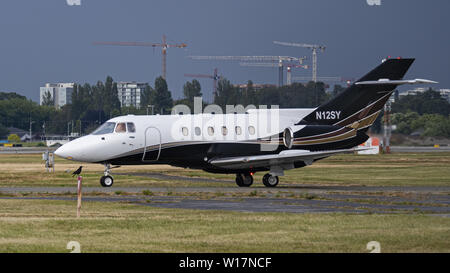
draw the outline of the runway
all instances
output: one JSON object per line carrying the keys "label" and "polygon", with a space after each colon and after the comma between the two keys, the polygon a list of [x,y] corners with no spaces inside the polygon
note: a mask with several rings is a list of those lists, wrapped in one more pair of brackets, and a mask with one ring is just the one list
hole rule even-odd
{"label": "runway", "polygon": [[450,152],[450,146],[442,146],[438,147],[428,146],[391,146],[391,152],[396,153],[425,153],[444,152]]}
{"label": "runway", "polygon": [[[314,213],[390,214],[401,213],[429,214],[446,217],[450,217],[450,187],[372,187],[350,186],[321,186],[307,185],[285,186],[269,189],[262,187],[243,188],[233,187],[191,187],[187,188],[119,187],[106,188],[98,187],[83,187],[83,201],[88,202],[120,202],[162,208],[205,210],[219,210],[243,212]],[[76,202],[76,187],[1,187],[0,191],[1,195],[0,199],[53,200],[63,200]]]}
{"label": "runway", "polygon": [[52,152],[53,152],[57,149],[54,147],[0,147],[0,154],[41,154],[47,151]]}
{"label": "runway", "polygon": [[[268,188],[260,186],[254,186],[246,188],[232,187],[126,187],[114,186],[109,188],[99,187],[83,187],[83,192],[88,193],[114,193],[119,191],[127,193],[136,194],[141,193],[145,190],[164,193],[168,192],[177,193],[250,193],[255,191],[263,193],[300,193],[325,194],[330,192],[345,193],[355,193],[362,192],[370,194],[378,193],[393,194],[397,193],[410,194],[427,194],[450,195],[450,186],[433,187],[423,186],[407,186],[403,187],[397,186],[330,186],[304,185],[281,185],[274,188]],[[20,193],[35,194],[64,194],[68,193],[75,194],[77,190],[76,187],[0,187],[0,193],[7,194],[16,194]]]}

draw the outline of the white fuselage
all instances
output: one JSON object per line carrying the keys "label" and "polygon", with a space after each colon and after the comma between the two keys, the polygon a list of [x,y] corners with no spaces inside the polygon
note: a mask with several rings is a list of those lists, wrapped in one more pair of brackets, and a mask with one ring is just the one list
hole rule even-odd
{"label": "white fuselage", "polygon": [[[280,133],[286,128],[299,122],[302,118],[311,113],[315,109],[278,109],[274,110],[250,110],[245,114],[205,114],[183,115],[154,115],[140,116],[130,115],[117,117],[107,121],[112,130],[105,133],[94,133],[74,140],[60,147],[54,154],[67,159],[83,162],[107,162],[112,159],[126,155],[137,154],[168,144],[209,143],[243,142],[265,137]],[[134,130],[128,128],[124,131],[118,130],[119,124],[124,124],[128,126],[134,126]]]}

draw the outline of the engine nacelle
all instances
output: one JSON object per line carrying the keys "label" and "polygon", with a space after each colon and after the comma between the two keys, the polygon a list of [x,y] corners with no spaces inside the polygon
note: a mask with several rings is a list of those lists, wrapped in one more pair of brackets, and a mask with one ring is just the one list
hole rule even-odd
{"label": "engine nacelle", "polygon": [[[336,142],[345,140],[356,137],[358,135],[358,131],[353,128],[349,127],[345,127],[329,125],[297,125],[286,128],[283,133],[283,143],[286,148],[291,149],[295,145],[305,146],[310,145],[318,145],[332,142]],[[361,137],[364,138],[365,134],[361,132]]]}
{"label": "engine nacelle", "polygon": [[293,145],[294,140],[295,136],[295,133],[301,130],[306,126],[304,125],[298,125],[296,126],[292,126],[285,129],[283,133],[283,144],[290,150]]}

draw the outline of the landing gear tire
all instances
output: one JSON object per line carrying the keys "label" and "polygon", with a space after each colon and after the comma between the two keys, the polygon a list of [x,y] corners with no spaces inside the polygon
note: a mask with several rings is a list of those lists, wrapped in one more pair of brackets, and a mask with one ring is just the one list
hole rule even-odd
{"label": "landing gear tire", "polygon": [[114,181],[113,177],[109,175],[105,176],[102,176],[100,180],[100,183],[102,187],[111,187],[113,185]]}
{"label": "landing gear tire", "polygon": [[240,187],[250,187],[253,183],[253,176],[250,174],[237,174],[236,177],[236,184]]}
{"label": "landing gear tire", "polygon": [[264,175],[263,180],[263,184],[267,187],[276,187],[278,185],[279,181],[279,180],[278,176],[274,176],[268,173],[269,174]]}

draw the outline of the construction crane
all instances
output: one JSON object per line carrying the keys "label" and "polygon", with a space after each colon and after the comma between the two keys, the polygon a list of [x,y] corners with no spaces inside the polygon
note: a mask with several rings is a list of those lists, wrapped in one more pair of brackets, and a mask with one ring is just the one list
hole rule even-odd
{"label": "construction crane", "polygon": [[296,43],[286,42],[274,41],[274,43],[279,45],[288,46],[299,47],[308,48],[312,50],[312,60],[313,64],[312,65],[313,69],[312,74],[312,80],[313,82],[317,82],[317,51],[319,50],[323,52],[325,52],[324,51],[326,47],[322,45],[316,45],[306,44]]}
{"label": "construction crane", "polygon": [[[308,65],[287,64],[286,64],[281,64],[281,66],[283,66],[287,68],[287,71],[286,84],[289,85],[292,83],[292,77],[291,72],[292,68],[299,68],[308,69]],[[240,64],[241,66],[254,67],[280,67],[280,64],[278,63],[257,63],[241,62]]]}
{"label": "construction crane", "polygon": [[215,95],[217,91],[217,83],[220,78],[221,78],[218,74],[218,70],[219,69],[215,68],[213,74],[214,75],[198,74],[184,74],[185,77],[198,78],[206,78],[213,79],[213,95]]}
{"label": "construction crane", "polygon": [[253,62],[276,62],[279,68],[279,81],[278,85],[281,86],[283,85],[283,63],[288,62],[296,62],[302,64],[306,57],[301,57],[279,56],[188,56],[188,58],[195,60],[207,60],[230,61]]}
{"label": "construction crane", "polygon": [[[341,77],[316,77],[316,83],[317,81],[326,82],[339,82],[343,81]],[[309,77],[293,77],[293,80],[295,81],[304,82],[309,81],[312,79]]]}
{"label": "construction crane", "polygon": [[162,76],[165,80],[166,78],[166,73],[167,61],[166,63],[167,49],[170,48],[183,48],[187,47],[187,44],[183,43],[169,44],[166,42],[166,37],[164,34],[162,37],[162,43],[158,43],[136,42],[95,42],[92,44],[97,45],[105,45],[124,46],[128,46],[149,47],[161,47],[162,51]]}

